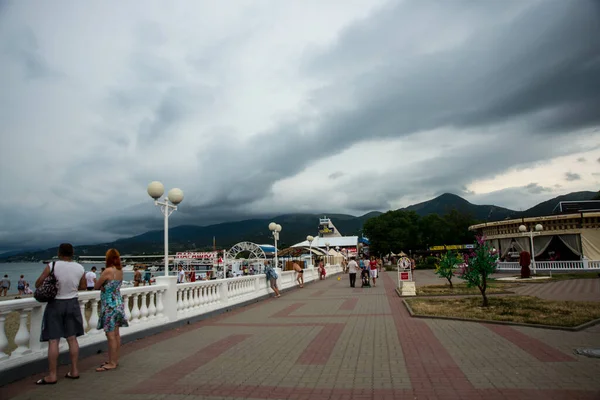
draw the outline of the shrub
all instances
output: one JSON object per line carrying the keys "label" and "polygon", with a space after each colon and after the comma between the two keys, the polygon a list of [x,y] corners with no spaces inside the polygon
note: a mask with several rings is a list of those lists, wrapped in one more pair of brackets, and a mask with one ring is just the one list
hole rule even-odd
{"label": "shrub", "polygon": [[429,256],[419,261],[416,266],[417,269],[436,269],[438,264],[438,259],[433,256]]}

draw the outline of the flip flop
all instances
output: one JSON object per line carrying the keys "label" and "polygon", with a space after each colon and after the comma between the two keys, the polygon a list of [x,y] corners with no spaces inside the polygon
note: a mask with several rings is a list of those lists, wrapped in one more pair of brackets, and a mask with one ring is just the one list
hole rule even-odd
{"label": "flip flop", "polygon": [[65,376],[65,378],[71,379],[75,380],[80,378],[79,374],[78,376],[72,376],[70,372],[68,372]]}
{"label": "flip flop", "polygon": [[46,381],[45,378],[43,378],[35,382],[36,385],[53,385],[57,383],[57,381],[51,382]]}
{"label": "flip flop", "polygon": [[96,372],[100,372],[111,371],[117,369],[117,367],[111,368],[107,368],[105,365],[96,369]]}

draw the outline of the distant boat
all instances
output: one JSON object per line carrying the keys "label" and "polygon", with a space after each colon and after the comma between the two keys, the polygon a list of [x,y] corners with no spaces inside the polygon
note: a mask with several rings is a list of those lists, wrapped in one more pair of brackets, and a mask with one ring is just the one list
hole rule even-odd
{"label": "distant boat", "polygon": [[130,264],[128,265],[126,265],[121,269],[125,272],[132,272],[134,267],[134,265]]}

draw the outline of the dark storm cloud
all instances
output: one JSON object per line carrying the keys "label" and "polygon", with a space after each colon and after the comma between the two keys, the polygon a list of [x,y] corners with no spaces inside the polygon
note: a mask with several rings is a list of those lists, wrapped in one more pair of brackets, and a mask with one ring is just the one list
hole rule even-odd
{"label": "dark storm cloud", "polygon": [[568,181],[574,181],[581,180],[581,175],[576,173],[567,172],[566,174],[565,172],[565,180]]}
{"label": "dark storm cloud", "polygon": [[[481,127],[493,124],[519,121],[521,134],[545,133],[549,132],[548,121],[552,120],[557,128],[551,130],[555,135],[566,134],[575,129],[599,123],[600,95],[600,64],[597,60],[600,47],[600,23],[598,3],[591,1],[575,3],[567,2],[542,2],[508,23],[496,24],[473,35],[453,50],[424,55],[396,53],[377,54],[383,65],[371,68],[348,81],[337,82],[314,93],[314,102],[323,108],[324,116],[315,134],[306,134],[302,129],[304,119],[300,116],[292,122],[254,136],[248,141],[226,144],[221,142],[202,154],[201,161],[205,169],[217,162],[221,163],[222,178],[235,184],[244,201],[262,198],[274,181],[296,174],[312,161],[327,156],[332,148],[342,149],[365,140],[402,137],[420,131],[446,127]],[[398,19],[411,15],[412,6],[422,13],[431,3],[409,3],[405,2],[369,19],[356,28],[350,28],[334,46],[312,61],[310,70],[328,70],[326,63],[346,58],[354,48],[357,63],[365,53],[375,56],[368,37],[356,41],[361,32],[379,32],[379,37],[398,26]],[[347,111],[320,102],[322,98],[331,99],[331,94],[341,89],[341,93],[352,92],[356,105]],[[210,182],[217,190],[201,203],[207,205],[238,199],[229,189]],[[496,166],[499,171],[515,164],[518,159],[510,150]],[[497,6],[480,7],[480,15],[493,21]],[[255,149],[257,156],[244,159],[244,154],[254,143],[269,144]],[[254,172],[253,179],[239,178],[239,170]],[[446,7],[459,8],[473,2],[453,2]],[[217,158],[225,149],[232,155],[227,161]],[[426,186],[433,187],[441,182],[434,178]],[[448,162],[460,162],[455,154]],[[328,68],[333,76],[338,70]]]}

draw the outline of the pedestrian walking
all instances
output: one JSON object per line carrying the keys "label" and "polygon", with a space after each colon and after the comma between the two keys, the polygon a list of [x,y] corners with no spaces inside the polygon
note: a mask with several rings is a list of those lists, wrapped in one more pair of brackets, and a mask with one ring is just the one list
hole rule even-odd
{"label": "pedestrian walking", "polygon": [[8,294],[8,290],[10,289],[11,283],[11,282],[7,274],[5,274],[4,277],[0,283],[0,296],[7,296]]}
{"label": "pedestrian walking", "polygon": [[97,277],[96,272],[96,267],[92,266],[91,270],[89,271],[85,274],[86,280],[87,290],[89,291],[93,291],[94,289]]}
{"label": "pedestrian walking", "polygon": [[348,265],[349,278],[350,282],[350,287],[353,288],[355,287],[356,277],[357,273],[360,269],[356,261],[354,256],[352,256]]}

